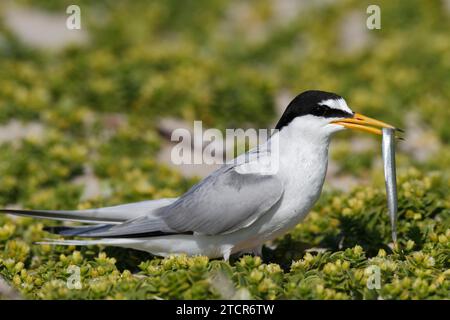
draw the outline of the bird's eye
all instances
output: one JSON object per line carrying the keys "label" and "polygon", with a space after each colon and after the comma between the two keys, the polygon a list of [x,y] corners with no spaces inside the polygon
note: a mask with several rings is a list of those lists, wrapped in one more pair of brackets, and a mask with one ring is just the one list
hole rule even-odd
{"label": "bird's eye", "polygon": [[345,111],[329,107],[330,106],[324,105],[316,105],[313,110],[312,114],[319,117],[330,118],[345,118],[352,117],[353,115]]}
{"label": "bird's eye", "polygon": [[313,110],[312,114],[319,117],[326,117],[327,115],[327,113],[330,108],[326,106],[320,105],[316,105]]}

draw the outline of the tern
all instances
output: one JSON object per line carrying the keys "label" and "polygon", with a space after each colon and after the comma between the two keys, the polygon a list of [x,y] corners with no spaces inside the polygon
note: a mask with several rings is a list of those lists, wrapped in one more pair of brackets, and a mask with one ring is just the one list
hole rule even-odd
{"label": "tern", "polygon": [[[334,93],[310,90],[297,95],[289,104],[276,125],[276,130],[267,141],[228,162],[205,178],[180,197],[145,201],[95,209],[67,211],[0,209],[3,213],[49,219],[83,222],[90,225],[67,227],[63,226],[52,228],[54,232],[66,237],[80,237],[89,239],[47,239],[39,243],[62,245],[102,245],[122,247],[145,251],[158,256],[186,254],[190,256],[199,255],[228,260],[232,253],[251,252],[260,256],[263,244],[287,232],[304,219],[320,196],[326,175],[330,140],[333,134],[347,128],[382,135],[382,128],[396,128],[388,124],[352,111],[342,97]],[[266,170],[268,158],[278,160],[276,170]],[[272,150],[277,150],[275,158]]]}

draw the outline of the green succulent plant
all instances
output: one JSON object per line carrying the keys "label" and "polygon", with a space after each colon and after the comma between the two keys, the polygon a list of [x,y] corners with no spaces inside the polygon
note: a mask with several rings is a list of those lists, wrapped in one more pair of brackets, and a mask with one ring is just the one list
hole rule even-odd
{"label": "green succulent plant", "polygon": [[[367,149],[355,150],[349,133],[338,134],[331,157],[337,165],[337,174],[363,177],[364,181],[350,192],[337,191],[328,187],[308,217],[290,232],[264,247],[263,257],[235,256],[228,262],[200,257],[156,257],[137,251],[97,246],[85,247],[37,245],[35,241],[54,236],[43,230],[49,222],[0,215],[0,275],[26,298],[39,299],[448,299],[450,290],[450,130],[448,125],[450,93],[450,21],[441,1],[342,1],[304,8],[292,19],[281,19],[273,1],[152,1],[78,1],[90,42],[55,52],[35,49],[22,42],[4,20],[0,18],[0,126],[6,126],[13,120],[25,126],[36,122],[43,128],[40,134],[30,133],[21,138],[0,140],[0,206],[15,205],[28,208],[63,209],[87,208],[178,195],[186,191],[197,179],[187,178],[155,160],[161,147],[157,127],[160,117],[178,117],[188,121],[203,120],[206,125],[222,129],[236,127],[268,127],[276,121],[278,101],[284,91],[292,96],[305,89],[315,88],[340,93],[355,110],[411,130],[408,115],[416,115],[423,138],[420,147],[436,146],[423,159],[399,143],[398,163],[399,215],[397,244],[392,244],[378,150]],[[382,29],[363,32],[366,40],[361,48],[348,52],[342,46],[342,28],[350,14],[356,13],[365,18],[368,4],[378,4],[382,11]],[[83,199],[83,188],[73,181],[89,172],[98,179],[100,193],[94,197]],[[63,13],[70,1],[38,1],[20,0],[21,5]],[[71,266],[78,268],[81,288],[69,288]],[[380,286],[370,287],[374,270],[379,270]]]}

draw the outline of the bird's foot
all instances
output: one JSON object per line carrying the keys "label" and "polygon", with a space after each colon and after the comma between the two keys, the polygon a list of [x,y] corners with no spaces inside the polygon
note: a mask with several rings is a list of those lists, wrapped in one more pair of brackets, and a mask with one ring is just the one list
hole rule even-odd
{"label": "bird's foot", "polygon": [[262,245],[259,245],[255,247],[250,249],[244,250],[240,252],[241,255],[246,254],[251,254],[255,256],[258,256],[262,258]]}

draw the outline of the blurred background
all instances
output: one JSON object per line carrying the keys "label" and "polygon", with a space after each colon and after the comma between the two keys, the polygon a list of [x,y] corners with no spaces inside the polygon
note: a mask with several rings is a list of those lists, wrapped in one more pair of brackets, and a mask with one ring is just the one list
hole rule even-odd
{"label": "blurred background", "polygon": [[[194,120],[202,120],[205,127],[226,128],[271,128],[292,98],[303,90],[316,89],[335,92],[343,96],[353,110],[399,126],[405,130],[405,141],[399,143],[397,158],[400,172],[411,165],[425,171],[436,171],[448,177],[450,160],[450,106],[450,0],[400,1],[319,0],[197,1],[53,0],[1,1],[0,8],[0,206],[55,209],[80,208],[179,195],[214,167],[189,168],[173,166],[169,156],[172,145],[169,140],[171,130],[181,127],[190,128]],[[360,133],[343,132],[337,135],[332,146],[326,190],[348,191],[359,185],[383,184],[380,139]],[[81,30],[66,29],[67,7],[75,3],[81,8]],[[381,30],[369,30],[366,25],[367,6],[377,4],[381,10]]]}

